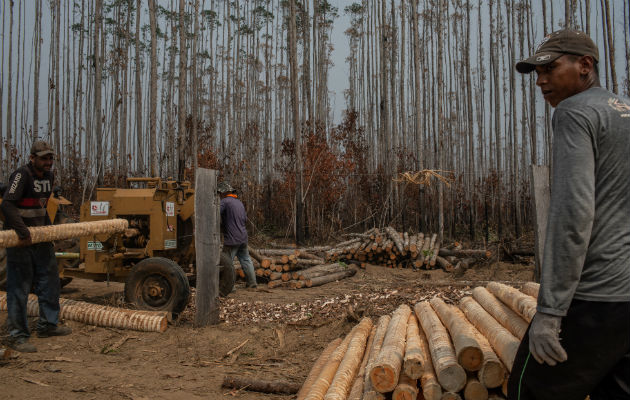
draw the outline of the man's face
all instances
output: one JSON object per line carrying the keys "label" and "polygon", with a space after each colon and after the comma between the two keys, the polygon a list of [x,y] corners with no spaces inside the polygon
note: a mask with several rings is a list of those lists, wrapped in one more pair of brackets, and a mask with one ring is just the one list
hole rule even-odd
{"label": "man's face", "polygon": [[554,61],[548,64],[536,66],[537,79],[536,83],[541,89],[544,98],[552,107],[556,107],[561,101],[578,93],[583,90],[583,81],[580,77],[584,70],[579,58],[574,57],[567,55],[563,55]]}
{"label": "man's face", "polygon": [[32,155],[30,157],[33,167],[37,174],[41,176],[45,172],[50,172],[54,161],[54,156],[50,154],[41,157],[40,156]]}

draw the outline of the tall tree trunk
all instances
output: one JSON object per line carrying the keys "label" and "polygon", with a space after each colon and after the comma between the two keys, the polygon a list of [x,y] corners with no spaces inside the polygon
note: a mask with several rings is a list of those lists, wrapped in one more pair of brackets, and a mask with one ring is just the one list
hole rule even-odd
{"label": "tall tree trunk", "polygon": [[[609,0],[603,0],[603,4],[605,19],[605,24],[606,34],[608,46],[608,53],[610,69],[610,77],[612,84],[612,89],[613,93],[618,94],[618,84],[616,75],[615,56],[615,49],[612,28],[613,22],[610,17],[610,9]],[[628,21],[627,20],[625,25],[627,25]]]}
{"label": "tall tree trunk", "polygon": [[184,21],[185,9],[185,0],[179,0],[179,78],[178,101],[178,142],[177,147],[178,161],[177,176],[179,180],[184,180],[185,158],[184,149],[187,138],[185,125],[186,115],[186,105],[185,94],[187,78],[186,68],[187,64],[187,56],[186,43],[187,29]]}
{"label": "tall tree trunk", "polygon": [[12,108],[12,87],[13,81],[12,77],[13,59],[13,12],[14,2],[13,0],[9,0],[10,11],[9,36],[8,65],[7,94],[6,131],[6,138],[4,142],[0,144],[0,145],[6,149],[7,157],[7,165],[6,169],[12,169],[10,155],[11,151],[12,135],[11,116],[13,115]]}
{"label": "tall tree trunk", "polygon": [[294,131],[296,158],[295,156],[296,164],[295,168],[296,178],[296,192],[295,196],[296,212],[296,220],[295,224],[296,232],[295,238],[297,244],[302,244],[304,240],[304,219],[302,193],[302,170],[301,137],[301,128],[299,125],[299,103],[297,73],[297,50],[295,0],[289,0],[289,46],[290,52],[289,57],[291,72],[290,71],[292,107],[292,126]]}
{"label": "tall tree trunk", "polygon": [[158,43],[156,21],[156,9],[155,0],[148,0],[149,8],[150,25],[151,35],[151,49],[150,66],[151,70],[150,77],[150,94],[149,98],[150,106],[149,129],[149,141],[150,163],[150,173],[152,177],[158,177],[157,162],[156,129],[157,115],[157,82],[158,78],[157,71],[157,47]]}
{"label": "tall tree trunk", "polygon": [[197,57],[198,51],[197,47],[199,31],[199,21],[198,17],[199,13],[199,0],[195,0],[194,5],[194,25],[192,51],[192,83],[193,87],[192,94],[192,139],[193,145],[192,174],[190,178],[192,180],[194,177],[198,162],[198,116],[199,99],[198,98],[198,85],[199,85],[197,73]]}
{"label": "tall tree trunk", "polygon": [[143,143],[144,132],[143,131],[142,95],[141,76],[141,58],[140,35],[140,19],[142,3],[142,0],[136,0],[135,40],[135,112],[136,130],[137,146],[135,149],[138,173],[145,174]]}

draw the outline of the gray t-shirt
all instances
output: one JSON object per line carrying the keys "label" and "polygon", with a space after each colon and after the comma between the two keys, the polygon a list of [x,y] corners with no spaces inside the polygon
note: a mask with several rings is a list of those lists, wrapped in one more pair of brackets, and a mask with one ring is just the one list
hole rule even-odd
{"label": "gray t-shirt", "polygon": [[221,229],[224,235],[224,245],[231,246],[246,244],[248,241],[248,237],[246,227],[247,217],[245,208],[243,204],[238,198],[229,196],[222,199],[220,203]]}
{"label": "gray t-shirt", "polygon": [[630,301],[630,100],[619,97],[602,88],[592,88],[559,102],[553,117],[553,161],[551,199],[542,266],[541,285],[538,300],[538,311],[564,317],[573,299],[608,302]]}

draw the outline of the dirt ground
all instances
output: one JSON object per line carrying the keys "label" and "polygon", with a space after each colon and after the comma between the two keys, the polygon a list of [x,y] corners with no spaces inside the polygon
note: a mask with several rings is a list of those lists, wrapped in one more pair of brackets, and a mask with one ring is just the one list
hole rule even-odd
{"label": "dirt ground", "polygon": [[[236,291],[221,301],[221,324],[204,328],[193,328],[194,310],[186,310],[177,322],[162,333],[148,333],[96,327],[70,321],[65,323],[73,329],[72,336],[43,339],[32,337],[38,352],[0,362],[0,397],[4,399],[219,399],[227,398],[252,399],[290,399],[295,396],[266,394],[221,388],[224,375],[243,376],[267,381],[278,380],[301,384],[318,356],[330,341],[348,333],[362,316],[376,317],[390,312],[403,303],[409,304],[438,295],[451,303],[468,294],[474,286],[483,285],[491,280],[505,282],[517,287],[533,278],[533,264],[490,263],[473,268],[457,279],[441,270],[426,270],[392,269],[369,265],[350,278],[318,287],[299,290],[280,288],[270,290],[261,285],[255,290],[245,289],[243,283],[237,283]],[[123,284],[75,280],[62,290],[63,297],[111,305],[122,305]],[[0,325],[5,326],[6,312],[0,312]],[[242,344],[238,350],[227,354]]]}

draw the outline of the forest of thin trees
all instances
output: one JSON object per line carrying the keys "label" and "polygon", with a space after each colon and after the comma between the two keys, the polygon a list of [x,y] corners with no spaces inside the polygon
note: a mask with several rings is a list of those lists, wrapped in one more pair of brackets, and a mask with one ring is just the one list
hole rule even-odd
{"label": "forest of thin trees", "polygon": [[[630,97],[630,2],[626,0],[375,0],[369,1],[281,0],[227,1],[223,0],[1,0],[0,131],[0,181],[4,181],[15,167],[25,162],[30,144],[37,138],[51,141],[57,152],[57,182],[76,205],[92,197],[95,186],[123,185],[125,176],[155,176],[194,181],[195,166],[218,169],[238,190],[247,207],[252,231],[317,240],[347,231],[391,224],[400,230],[442,232],[446,237],[480,240],[519,237],[531,229],[529,165],[550,163],[552,109],[545,105],[535,84],[535,75],[518,75],[513,65],[529,54],[547,33],[566,27],[585,30],[600,48],[600,78],[603,87]],[[343,62],[348,85],[334,88],[331,71]],[[346,105],[333,109],[332,95],[342,90]],[[403,172],[434,171],[411,178],[400,178]],[[334,58],[338,48],[348,48],[347,54]]]}

